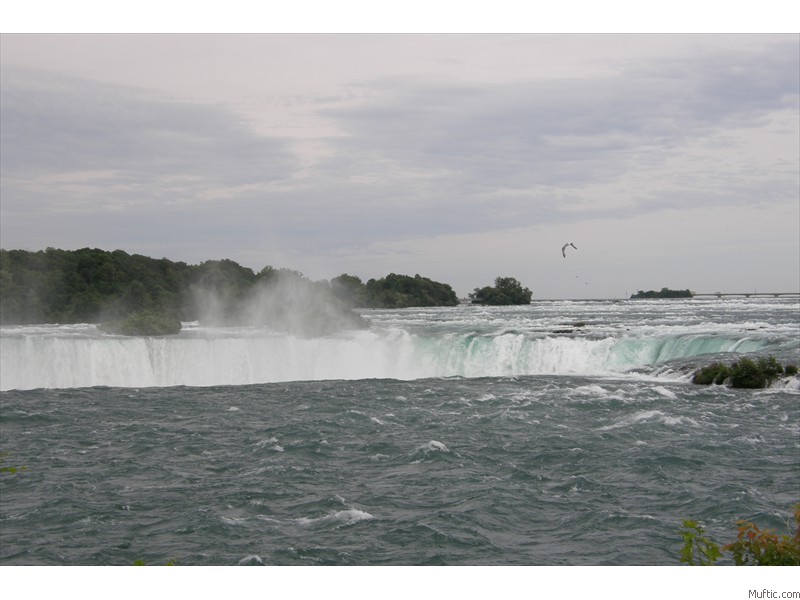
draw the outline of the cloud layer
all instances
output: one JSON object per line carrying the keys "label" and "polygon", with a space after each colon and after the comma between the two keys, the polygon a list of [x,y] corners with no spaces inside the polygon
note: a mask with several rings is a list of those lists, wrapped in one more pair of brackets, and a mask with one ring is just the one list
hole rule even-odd
{"label": "cloud layer", "polygon": [[[229,82],[223,66],[259,65],[251,47],[240,63],[233,54],[216,54],[213,68],[195,52],[181,64],[190,74],[207,70],[208,90],[186,85],[185,93],[142,86],[133,65],[128,85],[118,73],[103,80],[97,71],[79,72],[29,57],[30,39],[3,35],[2,101],[2,247],[104,247],[196,262],[225,256],[257,269],[267,264],[296,268],[317,279],[348,271],[368,278],[394,272],[420,273],[450,283],[462,294],[501,275],[517,276],[543,297],[616,295],[630,282],[622,267],[604,272],[604,285],[579,289],[555,275],[564,265],[511,243],[534,235],[557,249],[572,231],[607,264],[630,260],[608,240],[660,223],[647,239],[673,239],[691,245],[697,263],[718,260],[727,236],[750,230],[754,253],[786,256],[785,267],[797,267],[800,121],[799,36],[580,36],[437,36],[386,36],[263,36],[272,50],[285,45],[285,65],[271,58],[256,82],[252,69],[245,85],[214,90],[214,81]],[[686,283],[659,280],[651,285],[704,285],[713,269],[696,267],[685,274]],[[777,272],[757,275],[768,285],[798,289],[798,276]],[[700,239],[684,219],[716,218],[728,231],[708,223]],[[315,89],[310,49],[328,57]],[[371,47],[375,51],[355,73],[345,60]],[[664,279],[673,274],[679,262],[663,247]],[[737,284],[733,273],[707,283],[720,288]],[[659,259],[644,251],[638,272]],[[479,245],[483,253],[471,259],[472,271],[461,263]],[[203,37],[192,36],[191,49],[202,52]],[[586,52],[589,47],[609,53],[607,61]],[[294,63],[291,49],[303,49]]]}

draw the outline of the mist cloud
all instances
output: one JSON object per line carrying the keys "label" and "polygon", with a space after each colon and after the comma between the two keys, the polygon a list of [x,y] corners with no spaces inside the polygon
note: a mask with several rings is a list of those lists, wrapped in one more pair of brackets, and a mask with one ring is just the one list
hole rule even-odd
{"label": "mist cloud", "polygon": [[266,327],[274,331],[303,336],[316,336],[332,334],[345,330],[367,328],[368,323],[332,292],[328,282],[314,282],[295,271],[266,267],[251,284],[243,276],[248,270],[227,261],[205,263],[202,267],[203,274],[191,287],[188,310],[204,325],[229,326]]}

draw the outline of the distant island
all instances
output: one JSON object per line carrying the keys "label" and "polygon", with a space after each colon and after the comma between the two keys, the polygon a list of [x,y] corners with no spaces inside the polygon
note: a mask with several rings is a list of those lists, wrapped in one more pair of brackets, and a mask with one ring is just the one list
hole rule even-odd
{"label": "distant island", "polygon": [[344,274],[329,281],[314,282],[295,271],[267,266],[257,273],[230,260],[214,260],[195,265],[115,251],[86,248],[72,251],[49,248],[44,251],[0,250],[0,325],[50,323],[97,323],[103,331],[121,335],[166,335],[180,332],[181,321],[197,321],[210,325],[263,325],[290,333],[317,335],[340,330],[369,327],[369,323],[352,310],[356,308],[398,308],[424,306],[454,306],[460,303],[451,286],[424,277],[392,274],[363,283],[359,277]]}
{"label": "distant island", "polygon": [[652,290],[648,291],[639,291],[635,294],[631,295],[629,299],[651,299],[655,298],[659,299],[670,298],[692,298],[693,296],[692,292],[688,289],[684,290],[672,290],[668,288],[663,288],[657,292]]}
{"label": "distant island", "polygon": [[494,305],[515,305],[530,304],[532,295],[531,290],[522,287],[521,283],[512,277],[499,277],[495,279],[495,286],[486,286],[482,288],[477,288],[469,295],[473,304]]}

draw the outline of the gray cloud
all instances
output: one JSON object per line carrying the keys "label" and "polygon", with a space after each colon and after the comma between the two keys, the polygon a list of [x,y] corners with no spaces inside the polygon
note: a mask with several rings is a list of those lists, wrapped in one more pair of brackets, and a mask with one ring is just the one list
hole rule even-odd
{"label": "gray cloud", "polygon": [[755,170],[742,178],[741,165],[684,164],[678,172],[673,164],[689,145],[714,139],[733,127],[754,127],[777,111],[790,111],[798,104],[798,62],[794,45],[789,42],[752,54],[743,52],[651,62],[645,67],[633,64],[614,73],[587,79],[524,81],[490,85],[383,78],[373,84],[380,91],[366,104],[323,110],[348,135],[335,141],[338,151],[326,167],[334,182],[334,173],[358,173],[362,180],[377,181],[364,189],[351,185],[341,192],[374,197],[375,204],[387,208],[394,226],[380,223],[385,234],[445,232],[458,233],[573,220],[579,207],[581,218],[628,217],[670,207],[751,204],[756,196],[762,201],[785,201],[797,192],[797,176],[789,169],[763,177]]}
{"label": "gray cloud", "polygon": [[[413,240],[436,238],[440,264],[457,264],[459,249],[445,257],[447,236],[487,235],[522,228],[562,227],[615,219],[620,223],[660,211],[769,206],[795,210],[798,190],[798,110],[800,62],[796,37],[707,38],[704,53],[693,47],[678,51],[684,38],[653,38],[672,50],[633,55],[588,68],[566,56],[553,55],[553,63],[573,66],[541,73],[526,64],[524,35],[504,49],[504,36],[476,38],[476,50],[514,51],[521,70],[492,77],[491,61],[482,56],[482,69],[470,70],[470,56],[435,56],[422,70],[393,68],[383,72],[376,57],[360,75],[316,90],[302,71],[266,72],[260,89],[248,78],[248,94],[265,100],[253,104],[202,100],[47,71],[3,65],[1,165],[3,247],[115,247],[193,261],[225,257],[304,270],[303,264],[280,264],[269,253],[315,262],[370,253],[390,272],[393,262],[414,257]],[[292,78],[303,81],[303,92],[289,93]],[[333,51],[324,63],[332,72],[338,65]],[[269,113],[263,122],[243,104]],[[550,50],[558,50],[561,37],[547,38]],[[334,49],[336,37],[315,40]],[[466,287],[490,282],[496,272]],[[286,78],[271,91],[270,78]],[[381,39],[355,39],[366,46]],[[236,97],[234,88],[225,90],[225,98]],[[343,263],[331,276],[351,268]],[[198,70],[198,58],[185,68]],[[575,35],[564,48],[582,40]],[[192,38],[197,51],[204,40]]]}
{"label": "gray cloud", "polygon": [[240,117],[221,107],[174,101],[135,89],[37,71],[3,67],[2,103],[3,108],[2,165],[5,170],[28,173],[112,170],[129,180],[168,177],[197,177],[214,184],[239,185],[273,181],[291,176],[292,160],[285,140],[255,136]]}
{"label": "gray cloud", "polygon": [[668,150],[686,141],[731,125],[754,124],[772,111],[797,108],[799,64],[795,44],[788,42],[755,55],[733,53],[729,55],[670,60],[634,66],[603,77],[511,83],[489,86],[478,84],[428,84],[401,79],[380,81],[385,97],[361,106],[327,110],[351,136],[338,142],[369,168],[376,155],[389,159],[399,169],[426,169],[429,173],[444,172],[451,181],[478,186],[481,190],[524,189],[537,185],[568,186],[611,179],[630,168],[641,154],[652,155],[655,150]]}

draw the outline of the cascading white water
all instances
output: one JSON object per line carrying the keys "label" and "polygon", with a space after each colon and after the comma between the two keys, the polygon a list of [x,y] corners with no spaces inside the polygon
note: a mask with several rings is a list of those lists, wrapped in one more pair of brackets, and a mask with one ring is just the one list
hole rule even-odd
{"label": "cascading white water", "polygon": [[124,387],[232,385],[301,380],[390,378],[405,380],[432,377],[464,376],[468,377],[561,374],[601,375],[622,373],[633,367],[662,363],[667,360],[709,352],[756,351],[761,343],[745,340],[703,336],[682,336],[675,338],[606,337],[598,339],[576,336],[533,336],[522,333],[481,334],[452,332],[436,335],[413,334],[398,328],[353,331],[325,337],[305,338],[254,329],[224,330],[184,330],[180,335],[164,337],[123,337],[100,334],[92,325],[6,329],[0,337],[0,389],[66,388],[101,386]]}
{"label": "cascading white water", "polygon": [[382,336],[367,332],[358,332],[351,335],[307,339],[286,335],[203,335],[160,337],[74,336],[17,336],[0,338],[0,389],[62,388],[99,386],[138,387],[186,385],[191,386],[227,385],[296,380],[335,379],[355,379],[379,377],[415,378],[414,369],[410,363],[409,340],[401,332]]}

